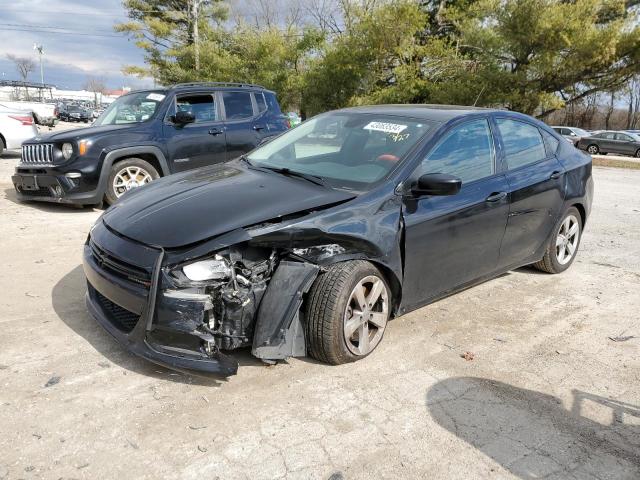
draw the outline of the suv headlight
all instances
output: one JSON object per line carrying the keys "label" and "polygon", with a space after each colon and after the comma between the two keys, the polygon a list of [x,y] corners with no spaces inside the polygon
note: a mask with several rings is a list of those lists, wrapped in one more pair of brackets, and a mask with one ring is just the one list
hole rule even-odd
{"label": "suv headlight", "polygon": [[65,160],[69,160],[71,157],[73,153],[73,145],[70,143],[64,143],[62,146],[62,154],[65,159]]}
{"label": "suv headlight", "polygon": [[231,269],[227,262],[221,256],[217,255],[212,259],[204,260],[182,266],[182,271],[189,280],[195,281],[220,280],[229,278],[231,274]]}

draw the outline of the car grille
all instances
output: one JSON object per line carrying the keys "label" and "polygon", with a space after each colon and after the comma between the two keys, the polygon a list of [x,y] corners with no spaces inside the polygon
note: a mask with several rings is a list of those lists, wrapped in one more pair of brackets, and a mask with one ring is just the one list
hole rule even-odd
{"label": "car grille", "polygon": [[108,320],[118,329],[126,333],[130,333],[135,327],[140,317],[135,313],[128,310],[116,304],[104,296],[94,289],[95,296],[102,309],[107,315]]}
{"label": "car grille", "polygon": [[22,146],[22,151],[21,162],[25,164],[49,164],[53,163],[53,144],[28,144]]}
{"label": "car grille", "polygon": [[96,262],[106,270],[116,275],[149,288],[151,281],[151,274],[143,269],[125,262],[112,256],[102,249],[92,241],[90,241],[90,246],[92,253],[92,255]]}
{"label": "car grille", "polygon": [[36,197],[49,197],[53,196],[49,187],[41,187],[36,190],[28,190],[20,188],[19,189],[19,193],[25,196]]}

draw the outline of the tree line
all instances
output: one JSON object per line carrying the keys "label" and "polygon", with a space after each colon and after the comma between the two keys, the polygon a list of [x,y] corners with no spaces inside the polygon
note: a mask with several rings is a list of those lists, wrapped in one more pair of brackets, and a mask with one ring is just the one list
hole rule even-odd
{"label": "tree line", "polygon": [[[308,115],[346,106],[376,103],[420,103],[453,104],[499,107],[547,118],[568,112],[608,93],[626,90],[640,72],[640,30],[636,0],[301,0],[294,2],[248,0],[249,9],[240,12],[224,0],[123,0],[129,20],[116,25],[115,30],[130,35],[145,54],[145,67],[126,67],[124,72],[150,78],[163,85],[189,81],[226,81],[256,83],[276,91],[284,109],[295,108]],[[638,92],[629,100],[636,106],[630,117],[636,117]]]}

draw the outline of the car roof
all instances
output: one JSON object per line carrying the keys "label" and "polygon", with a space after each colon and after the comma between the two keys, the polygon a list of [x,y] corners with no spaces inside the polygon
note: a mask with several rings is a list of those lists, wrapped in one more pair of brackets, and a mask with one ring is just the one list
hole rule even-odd
{"label": "car roof", "polygon": [[466,106],[446,105],[418,104],[410,104],[406,105],[398,104],[392,104],[390,105],[380,105],[352,107],[338,110],[342,112],[352,112],[372,114],[381,114],[410,117],[444,123],[452,119],[470,114],[481,113],[508,112],[505,110]]}

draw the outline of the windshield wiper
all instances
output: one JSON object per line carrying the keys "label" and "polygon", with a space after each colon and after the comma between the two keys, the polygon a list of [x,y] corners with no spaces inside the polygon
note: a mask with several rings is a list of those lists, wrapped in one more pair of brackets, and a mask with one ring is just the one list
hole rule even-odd
{"label": "windshield wiper", "polygon": [[283,167],[260,166],[259,168],[272,171],[288,176],[301,178],[306,180],[317,185],[326,186],[326,182],[323,177],[291,170],[289,168]]}
{"label": "windshield wiper", "polygon": [[241,155],[237,158],[239,158],[239,160],[245,163],[249,166],[253,166],[252,162],[245,156],[247,155]]}

